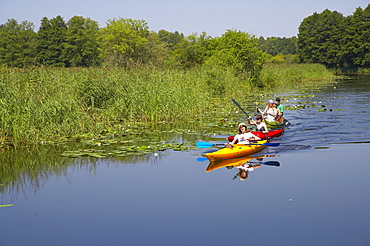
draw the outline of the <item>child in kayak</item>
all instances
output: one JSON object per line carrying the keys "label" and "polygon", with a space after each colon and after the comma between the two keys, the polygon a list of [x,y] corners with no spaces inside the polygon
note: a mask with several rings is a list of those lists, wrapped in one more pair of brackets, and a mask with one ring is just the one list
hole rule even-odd
{"label": "child in kayak", "polygon": [[247,128],[245,124],[244,123],[240,123],[238,129],[238,134],[236,135],[231,143],[232,144],[238,143],[239,144],[249,144],[251,140],[252,141],[256,141],[261,140],[260,138],[255,135],[251,132],[246,132],[247,130]]}
{"label": "child in kayak", "polygon": [[268,133],[268,129],[267,125],[263,122],[263,119],[261,115],[257,115],[256,117],[256,121],[255,123],[249,115],[248,120],[248,124],[253,125],[257,126],[256,127],[256,130],[259,131],[260,131],[266,134]]}

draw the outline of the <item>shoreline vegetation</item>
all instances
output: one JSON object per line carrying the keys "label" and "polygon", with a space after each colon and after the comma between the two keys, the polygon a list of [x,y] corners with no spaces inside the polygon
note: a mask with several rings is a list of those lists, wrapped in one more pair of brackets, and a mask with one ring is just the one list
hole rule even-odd
{"label": "shoreline vegetation", "polygon": [[37,192],[52,174],[59,176],[66,175],[68,167],[74,166],[80,168],[85,167],[94,172],[100,158],[109,158],[112,163],[132,163],[153,161],[167,154],[165,150],[182,151],[197,149],[194,143],[200,139],[212,141],[215,134],[227,135],[234,131],[239,118],[236,106],[229,100],[234,97],[247,112],[255,111],[255,106],[265,104],[267,98],[316,89],[334,82],[337,77],[323,65],[313,64],[264,64],[259,82],[242,76],[235,76],[234,71],[201,67],[187,69],[154,69],[146,67],[128,70],[120,68],[33,68],[23,69],[0,67],[0,108],[1,112],[0,129],[0,145],[2,165],[0,165],[0,194],[11,194],[14,200],[18,193],[30,188]]}
{"label": "shoreline vegetation", "polygon": [[[39,29],[36,33],[32,22],[10,19],[0,26],[0,81],[0,147],[63,140],[79,139],[83,136],[94,136],[111,129],[119,133],[130,122],[171,122],[171,128],[186,126],[187,122],[197,122],[199,127],[205,115],[209,119],[236,111],[229,99],[234,98],[242,102],[248,101],[255,105],[270,96],[280,95],[310,86],[319,86],[332,81],[336,78],[335,74],[344,69],[369,69],[368,47],[368,38],[365,34],[370,4],[365,9],[357,8],[352,16],[346,17],[335,11],[326,10],[319,14],[315,13],[302,21],[297,38],[259,38],[239,30],[227,30],[219,37],[211,37],[204,32],[200,34],[195,33],[186,37],[181,33],[162,30],[155,32],[150,30],[147,21],[124,18],[108,19],[106,27],[100,28],[96,21],[75,15],[66,22],[61,15],[51,19],[43,18]],[[327,32],[327,22],[333,18],[333,31]]]}
{"label": "shoreline vegetation", "polygon": [[236,76],[231,70],[201,66],[185,70],[181,69],[153,69],[149,67],[144,67],[126,70],[121,68],[16,68],[0,67],[0,109],[1,113],[0,130],[1,147],[44,142],[57,139],[74,138],[86,134],[92,135],[99,134],[109,128],[120,130],[127,122],[182,122],[219,114],[219,108],[229,111],[235,110],[229,99],[233,98],[243,100],[249,97],[257,101],[262,99],[263,95],[275,95],[295,91],[302,87],[319,86],[335,80],[336,76],[322,65],[316,64],[265,64],[258,82],[242,75]]}

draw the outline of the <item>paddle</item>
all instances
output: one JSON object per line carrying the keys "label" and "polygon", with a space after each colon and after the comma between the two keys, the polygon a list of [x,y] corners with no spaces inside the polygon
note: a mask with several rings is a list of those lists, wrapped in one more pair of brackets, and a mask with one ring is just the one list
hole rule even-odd
{"label": "paddle", "polygon": [[287,120],[285,118],[283,121],[285,127],[289,127],[291,124],[292,123]]}
{"label": "paddle", "polygon": [[277,161],[268,161],[266,162],[262,162],[262,164],[272,166],[280,166],[280,163]]}
{"label": "paddle", "polygon": [[[249,119],[250,117],[244,110],[240,105],[235,99],[231,99],[236,106],[240,108],[238,109],[241,109],[244,114],[246,114],[246,115]],[[266,134],[266,138],[268,141],[269,138],[267,132]],[[257,124],[252,120],[252,121],[257,127]]]}
{"label": "paddle", "polygon": [[240,105],[235,99],[231,99],[236,106],[240,108],[238,109],[241,109],[242,112],[248,116],[246,117],[250,117],[244,110]]}
{"label": "paddle", "polygon": [[198,157],[197,160],[198,162],[202,162],[208,160],[208,158],[204,157]]}
{"label": "paddle", "polygon": [[[225,146],[225,144],[214,144],[206,142],[197,142],[196,145],[198,148],[208,148],[214,146]],[[255,143],[251,143],[249,144],[245,144],[248,145],[257,145],[274,146],[278,146],[281,144],[279,143],[265,143],[259,144]]]}
{"label": "paddle", "polygon": [[[264,165],[275,166],[280,166],[280,163],[277,161],[268,161],[260,163]],[[205,157],[198,157],[197,160],[199,162],[207,161],[209,159]],[[251,163],[259,163],[257,162],[248,162]]]}

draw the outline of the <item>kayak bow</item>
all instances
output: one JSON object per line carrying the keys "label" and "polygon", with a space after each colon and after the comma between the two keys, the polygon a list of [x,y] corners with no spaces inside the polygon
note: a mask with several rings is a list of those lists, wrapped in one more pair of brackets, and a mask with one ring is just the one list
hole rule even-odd
{"label": "kayak bow", "polygon": [[256,144],[245,145],[243,144],[235,144],[230,146],[232,147],[226,147],[211,153],[207,153],[206,156],[210,161],[221,160],[236,158],[249,155],[257,152],[268,146],[268,144],[266,140],[261,140],[263,141],[257,141]]}

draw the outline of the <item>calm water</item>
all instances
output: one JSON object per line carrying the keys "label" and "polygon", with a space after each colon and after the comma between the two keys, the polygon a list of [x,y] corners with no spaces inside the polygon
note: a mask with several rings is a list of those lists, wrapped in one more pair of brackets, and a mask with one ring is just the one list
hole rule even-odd
{"label": "calm water", "polygon": [[[168,151],[169,155],[159,156],[139,163],[133,164],[112,160],[99,160],[95,163],[70,166],[62,175],[50,173],[46,175],[38,188],[24,186],[17,194],[3,194],[1,204],[14,204],[14,206],[0,208],[2,227],[0,231],[0,246],[28,245],[201,245],[370,245],[370,165],[367,153],[370,149],[370,115],[369,111],[370,85],[370,76],[362,76],[318,91],[312,91],[313,97],[307,99],[289,94],[289,104],[293,105],[301,101],[309,101],[305,110],[290,110],[285,113],[292,124],[283,136],[273,141],[280,142],[281,146],[267,149],[263,154],[273,154],[273,157],[265,157],[263,161],[279,161],[280,167],[264,165],[250,173],[248,180],[233,179],[237,173],[236,168],[228,169],[224,167],[210,172],[205,172],[209,161],[196,161],[203,153],[214,149],[180,152]],[[320,112],[318,108],[327,108]]]}

